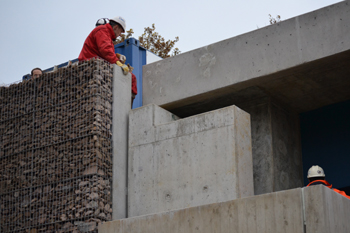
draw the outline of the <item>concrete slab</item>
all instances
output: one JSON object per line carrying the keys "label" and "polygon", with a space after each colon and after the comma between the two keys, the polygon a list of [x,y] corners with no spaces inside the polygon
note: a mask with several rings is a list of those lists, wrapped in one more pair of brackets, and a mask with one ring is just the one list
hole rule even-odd
{"label": "concrete slab", "polygon": [[[350,99],[348,75],[350,71],[350,41],[346,38],[350,38],[350,1],[345,1],[302,15],[232,38],[144,66],[143,75],[143,101],[145,105],[152,103],[159,105],[181,117],[197,114],[230,105],[238,105],[235,93],[250,87],[256,86],[268,92],[272,97],[292,107],[298,112],[303,112],[334,103]],[[251,97],[248,91],[247,96]]]}
{"label": "concrete slab", "polygon": [[128,208],[130,217],[200,205],[224,201],[254,195],[251,145],[250,122],[249,114],[234,106],[183,119],[179,118],[154,104],[131,110],[129,124],[129,167]]}
{"label": "concrete slab", "polygon": [[210,233],[215,232],[220,233],[243,232],[257,233],[264,232],[284,232],[289,233],[322,232],[334,232],[345,233],[349,232],[350,228],[349,217],[350,219],[350,200],[338,194],[324,186],[320,185],[304,188],[300,188],[244,198],[229,201],[165,212],[149,215],[130,218],[116,221],[106,222],[99,225],[99,233],[106,233],[116,232],[121,233],[132,233],[141,232],[145,233],[164,232],[172,233],[179,232],[195,232]]}
{"label": "concrete slab", "polygon": [[116,65],[113,66],[113,103],[112,107],[113,115],[112,135],[113,155],[113,162],[112,199],[113,203],[112,208],[113,211],[112,216],[113,220],[124,218],[127,216],[127,201],[126,197],[127,193],[127,166],[128,144],[128,117],[131,107],[131,74],[125,75],[123,74],[121,69]]}
{"label": "concrete slab", "polygon": [[136,232],[152,233],[157,232],[196,232],[209,233],[216,232],[220,233],[237,232],[248,232],[252,233],[269,232],[303,233],[302,195],[301,188],[297,189],[234,200],[178,210],[131,218],[122,220],[103,223],[99,226],[99,233],[106,233],[115,232],[122,233],[127,232],[131,233]]}

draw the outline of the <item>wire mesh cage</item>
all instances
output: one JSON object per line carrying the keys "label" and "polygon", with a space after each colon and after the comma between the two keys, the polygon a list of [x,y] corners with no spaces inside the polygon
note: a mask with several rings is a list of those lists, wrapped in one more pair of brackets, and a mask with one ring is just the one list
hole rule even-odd
{"label": "wire mesh cage", "polygon": [[32,79],[5,87],[0,87],[0,232],[97,232],[97,226],[99,222],[111,220],[112,216],[111,188],[112,168],[111,128],[112,124],[112,93],[113,65],[101,59],[93,59],[74,66],[59,69],[55,72],[44,74],[40,78]]}

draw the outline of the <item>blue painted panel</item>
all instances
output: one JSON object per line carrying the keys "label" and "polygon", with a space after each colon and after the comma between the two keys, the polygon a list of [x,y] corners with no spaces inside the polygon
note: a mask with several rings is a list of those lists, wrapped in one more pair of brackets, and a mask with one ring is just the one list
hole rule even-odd
{"label": "blue painted panel", "polygon": [[350,114],[350,101],[346,101],[324,107],[311,111],[300,114],[301,133],[301,137],[303,161],[304,183],[307,185],[308,181],[306,177],[308,169],[313,165],[319,165],[324,169],[326,176],[326,180],[332,184],[334,188],[341,188],[350,186]]}
{"label": "blue painted panel", "polygon": [[142,66],[146,64],[146,51],[144,48],[140,47],[139,41],[134,38],[130,38],[119,44],[115,45],[115,49],[116,53],[119,53],[125,55],[127,59],[125,63],[126,64],[130,63],[129,64],[133,67],[134,67],[133,73],[134,73],[137,79],[137,86],[138,94],[137,94],[133,104],[133,108],[141,107],[142,105]]}

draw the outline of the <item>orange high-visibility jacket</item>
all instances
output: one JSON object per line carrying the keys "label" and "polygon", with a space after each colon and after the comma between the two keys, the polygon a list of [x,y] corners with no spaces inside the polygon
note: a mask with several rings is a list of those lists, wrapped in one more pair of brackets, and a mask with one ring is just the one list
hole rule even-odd
{"label": "orange high-visibility jacket", "polygon": [[343,191],[333,188],[332,189],[332,184],[331,184],[325,180],[317,180],[310,182],[307,186],[307,187],[309,186],[321,184],[324,185],[329,188],[342,195],[350,199],[350,196],[349,196]]}

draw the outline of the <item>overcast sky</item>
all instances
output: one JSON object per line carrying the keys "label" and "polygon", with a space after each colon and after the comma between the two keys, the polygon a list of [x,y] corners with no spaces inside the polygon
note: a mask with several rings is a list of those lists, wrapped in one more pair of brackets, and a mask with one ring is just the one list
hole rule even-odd
{"label": "overcast sky", "polygon": [[130,1],[104,0],[0,0],[0,29],[1,33],[0,42],[0,86],[20,81],[23,75],[30,73],[31,69],[35,67],[46,69],[78,57],[85,39],[93,28],[98,18],[112,18],[120,15],[126,19],[127,29],[133,28],[135,38],[142,34],[145,27],[151,26],[154,22],[157,31],[167,40],[179,36],[180,40],[176,45],[182,53],[270,25],[268,13],[275,17],[280,14],[282,21],[342,1],[336,0],[295,0],[291,1],[271,0],[191,0],[179,0],[175,1],[157,0],[142,1],[138,0]]}

